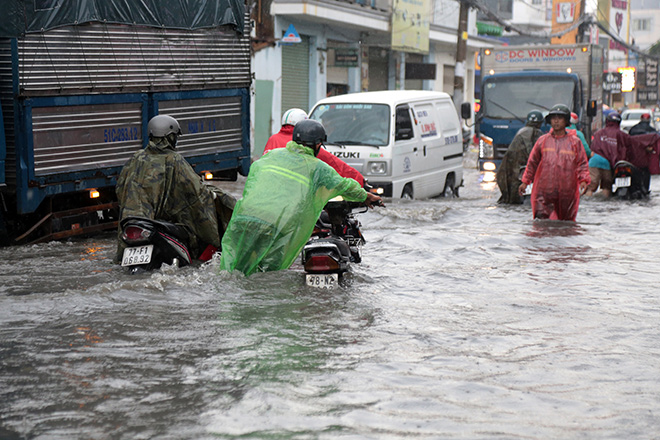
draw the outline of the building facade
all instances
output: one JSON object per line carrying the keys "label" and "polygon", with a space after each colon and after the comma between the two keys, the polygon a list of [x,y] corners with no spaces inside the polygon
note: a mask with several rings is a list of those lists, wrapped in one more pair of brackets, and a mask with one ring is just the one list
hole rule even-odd
{"label": "building facade", "polygon": [[[253,108],[253,156],[259,158],[268,137],[279,130],[282,112],[295,106],[308,112],[317,100],[327,96],[364,91],[415,89],[443,91],[453,94],[457,51],[457,34],[460,4],[455,0],[346,0],[258,0],[252,6],[253,28],[252,32],[254,85]],[[473,101],[474,79],[474,54],[482,47],[491,47],[499,43],[477,36],[476,11],[468,14],[468,34],[463,93],[466,101]],[[420,29],[406,37],[398,34],[396,19]],[[421,6],[424,12],[414,10]]]}

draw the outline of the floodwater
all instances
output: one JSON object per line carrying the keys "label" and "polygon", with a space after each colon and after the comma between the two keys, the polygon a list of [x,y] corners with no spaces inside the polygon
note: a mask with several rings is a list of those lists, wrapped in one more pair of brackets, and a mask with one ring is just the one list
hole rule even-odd
{"label": "floodwater", "polygon": [[592,199],[582,201],[577,223],[532,221],[529,206],[497,206],[498,191],[479,183],[477,170],[466,168],[466,182],[460,198],[389,202],[387,207],[360,215],[366,240],[363,260],[335,291],[306,288],[299,263],[290,270],[248,277],[219,272],[217,260],[198,267],[131,276],[110,263],[114,250],[114,233],[91,239],[0,249],[0,439],[648,439],[660,437],[660,287],[657,282],[660,176],[653,176],[653,199],[642,202]]}

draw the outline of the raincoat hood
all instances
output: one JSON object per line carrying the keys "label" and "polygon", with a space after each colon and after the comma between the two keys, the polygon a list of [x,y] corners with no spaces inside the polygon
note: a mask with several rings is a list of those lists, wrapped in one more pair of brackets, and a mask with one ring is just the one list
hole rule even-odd
{"label": "raincoat hood", "polygon": [[175,147],[172,147],[166,138],[162,137],[163,138],[154,138],[149,141],[147,148],[155,152],[162,153],[167,153],[175,151]]}

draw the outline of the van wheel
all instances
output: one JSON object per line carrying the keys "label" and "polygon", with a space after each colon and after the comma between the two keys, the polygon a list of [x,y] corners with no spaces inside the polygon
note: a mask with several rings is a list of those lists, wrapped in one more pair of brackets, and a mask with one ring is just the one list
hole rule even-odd
{"label": "van wheel", "polygon": [[453,174],[447,176],[444,188],[442,194],[443,197],[449,198],[454,197],[458,197],[458,187],[456,187],[455,182],[455,178]]}
{"label": "van wheel", "polygon": [[414,198],[413,193],[413,189],[411,185],[412,184],[406,184],[404,188],[403,189],[401,197],[403,199],[411,200]]}

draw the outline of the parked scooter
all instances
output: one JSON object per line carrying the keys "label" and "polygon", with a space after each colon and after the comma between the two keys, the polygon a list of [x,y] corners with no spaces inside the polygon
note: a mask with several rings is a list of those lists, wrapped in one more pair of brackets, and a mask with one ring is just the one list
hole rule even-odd
{"label": "parked scooter", "polygon": [[143,270],[147,271],[160,268],[162,264],[175,265],[182,267],[189,265],[192,260],[189,249],[189,234],[186,228],[169,222],[138,217],[128,217],[121,222],[123,232],[120,239],[127,245],[122,258],[121,265],[128,268],[132,274]]}
{"label": "parked scooter", "polygon": [[302,262],[305,272],[306,284],[313,287],[332,288],[338,285],[339,280],[349,269],[351,263],[358,263],[362,262],[361,253],[361,246],[366,243],[360,229],[361,223],[355,218],[354,209],[365,208],[361,212],[366,212],[367,208],[360,202],[337,201],[333,200],[326,204],[325,208],[316,224],[313,234],[302,250]]}
{"label": "parked scooter", "polygon": [[615,164],[614,173],[614,185],[615,189],[613,192],[614,196],[627,200],[632,200],[648,198],[650,193],[650,177],[647,172],[638,168],[631,163],[626,161],[620,161]]}

